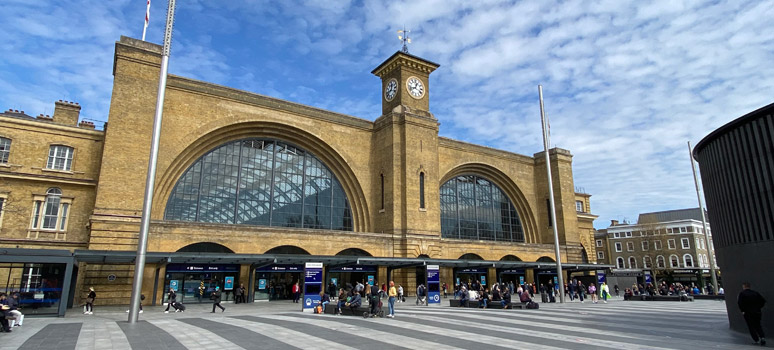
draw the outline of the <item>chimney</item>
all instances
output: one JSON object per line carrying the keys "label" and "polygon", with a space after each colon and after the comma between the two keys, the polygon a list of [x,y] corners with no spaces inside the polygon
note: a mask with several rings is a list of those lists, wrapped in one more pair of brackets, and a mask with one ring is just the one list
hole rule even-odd
{"label": "chimney", "polygon": [[83,120],[85,121],[81,121],[78,125],[80,128],[87,129],[95,129],[95,126],[93,122],[87,121]]}
{"label": "chimney", "polygon": [[611,220],[611,222],[610,226],[617,226],[619,223],[619,221],[617,220]]}
{"label": "chimney", "polygon": [[59,100],[55,102],[55,108],[53,118],[54,123],[66,125],[75,126],[78,124],[79,115],[81,107],[78,103],[67,101]]}
{"label": "chimney", "polygon": [[41,114],[39,115],[38,115],[36,119],[41,121],[45,121],[49,122],[53,120],[49,115],[45,115]]}

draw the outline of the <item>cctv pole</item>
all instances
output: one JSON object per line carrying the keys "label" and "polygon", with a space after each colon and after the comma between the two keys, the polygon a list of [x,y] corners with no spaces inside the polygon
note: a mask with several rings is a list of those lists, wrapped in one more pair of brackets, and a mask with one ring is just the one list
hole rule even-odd
{"label": "cctv pole", "polygon": [[558,283],[560,304],[565,302],[564,289],[564,283],[561,260],[556,215],[552,177],[549,153],[550,135],[548,129],[548,124],[546,116],[545,118],[542,87],[540,84],[538,87],[539,92],[540,108],[543,136],[544,150],[548,182],[550,209],[550,213],[554,237],[556,264],[556,268]]}
{"label": "cctv pole", "polygon": [[712,281],[714,293],[718,293],[718,286],[715,265],[715,260],[714,253],[709,236],[703,203],[700,192],[699,182],[696,170],[695,161],[693,157],[690,141],[687,141],[694,179],[697,197],[701,214],[705,241],[708,254],[708,262],[710,265]]}
{"label": "cctv pole", "polygon": [[149,162],[145,188],[140,230],[138,240],[136,261],[129,313],[129,323],[136,323],[138,319],[142,284],[145,262],[152,205],[159,145],[164,100],[167,77],[169,57],[174,18],[175,0],[169,0],[166,23],[156,105],[153,127]]}

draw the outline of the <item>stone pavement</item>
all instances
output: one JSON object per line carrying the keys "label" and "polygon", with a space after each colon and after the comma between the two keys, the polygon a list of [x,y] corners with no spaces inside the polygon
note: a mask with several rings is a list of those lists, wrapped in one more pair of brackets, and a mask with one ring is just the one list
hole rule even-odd
{"label": "stone pavement", "polygon": [[227,312],[211,314],[211,305],[188,305],[187,312],[163,314],[163,307],[146,307],[137,324],[128,325],[125,308],[109,307],[95,307],[94,315],[84,315],[72,309],[65,318],[26,318],[24,326],[15,328],[13,332],[0,334],[0,349],[266,349],[471,349],[475,348],[502,349],[731,349],[754,348],[748,336],[729,330],[723,302],[699,300],[691,303],[671,302],[645,302],[613,300],[606,304],[579,303],[555,304],[541,304],[540,310],[488,310],[416,306],[412,303],[398,304],[395,319],[365,319],[361,317],[322,315],[300,312],[300,305],[287,302],[262,302],[236,305],[226,304]]}

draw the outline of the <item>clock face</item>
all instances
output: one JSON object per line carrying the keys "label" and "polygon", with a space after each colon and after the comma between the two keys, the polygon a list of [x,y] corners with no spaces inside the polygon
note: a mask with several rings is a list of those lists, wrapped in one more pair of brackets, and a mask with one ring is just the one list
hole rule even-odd
{"label": "clock face", "polygon": [[411,77],[406,81],[408,91],[412,97],[419,99],[423,97],[425,92],[424,86],[419,78],[415,77]]}
{"label": "clock face", "polygon": [[393,78],[393,79],[389,80],[385,88],[384,96],[387,101],[392,101],[396,95],[397,94],[398,86],[397,80]]}

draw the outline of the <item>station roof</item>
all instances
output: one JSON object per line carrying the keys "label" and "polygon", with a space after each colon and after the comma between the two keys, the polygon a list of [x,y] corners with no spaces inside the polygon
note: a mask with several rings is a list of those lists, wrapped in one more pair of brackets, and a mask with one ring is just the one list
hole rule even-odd
{"label": "station roof", "polygon": [[[146,264],[250,264],[258,267],[276,264],[299,265],[308,262],[320,262],[329,267],[354,266],[358,265],[367,266],[386,266],[392,268],[404,268],[431,265],[438,265],[442,267],[469,268],[486,268],[491,267],[505,269],[527,269],[550,270],[556,268],[556,263],[550,262],[499,261],[419,258],[377,257],[365,256],[327,256],[284,254],[234,254],[212,253],[168,252],[147,252],[146,257]],[[116,264],[127,264],[134,263],[136,258],[136,252],[132,251],[76,250],[73,255],[77,261],[89,263]],[[584,271],[613,268],[613,265],[606,265],[582,263],[563,263],[563,269],[573,271]]]}

